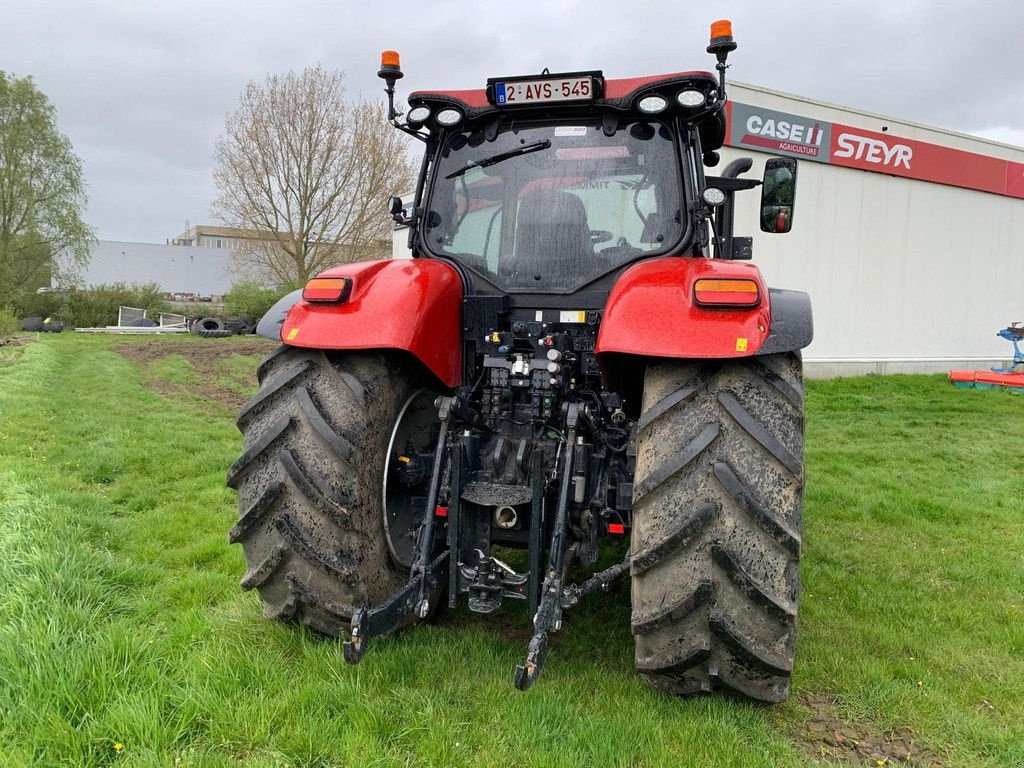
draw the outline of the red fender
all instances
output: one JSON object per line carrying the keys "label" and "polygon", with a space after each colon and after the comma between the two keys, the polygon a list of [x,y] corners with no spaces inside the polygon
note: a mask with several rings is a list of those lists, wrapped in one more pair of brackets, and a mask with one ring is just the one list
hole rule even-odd
{"label": "red fender", "polygon": [[461,322],[462,283],[453,266],[431,259],[399,259],[363,262],[335,267],[321,273],[319,277],[345,277],[353,281],[349,297],[343,303],[312,303],[301,301],[292,307],[282,325],[281,340],[288,345],[309,348],[346,350],[367,349],[394,349],[407,351],[419,360],[447,386],[454,387],[462,382]]}
{"label": "red fender", "polygon": [[[614,286],[607,301],[596,344],[596,354],[617,353],[672,358],[728,358],[755,355],[768,336],[770,328],[769,296],[758,267],[729,261],[682,257],[663,257],[640,262],[623,273]],[[760,304],[754,308],[728,309],[699,306],[695,304],[693,285],[699,278],[736,278],[753,279],[759,286]]]}

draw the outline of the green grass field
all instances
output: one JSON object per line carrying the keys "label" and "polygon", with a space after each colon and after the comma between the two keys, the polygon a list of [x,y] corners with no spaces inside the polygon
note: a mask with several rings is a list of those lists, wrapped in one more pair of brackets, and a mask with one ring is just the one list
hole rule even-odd
{"label": "green grass field", "polygon": [[0,765],[7,766],[498,766],[801,766],[814,764],[1024,766],[1024,398],[1004,392],[957,391],[940,377],[898,376],[811,382],[808,388],[804,587],[793,697],[773,708],[725,698],[670,699],[647,688],[633,673],[628,586],[590,599],[568,615],[539,684],[525,695],[512,688],[512,668],[523,658],[528,622],[522,611],[494,621],[455,613],[377,644],[358,668],[344,665],[339,644],[262,618],[257,594],[241,592],[242,551],[225,540],[236,513],[234,494],[224,486],[225,470],[241,450],[232,410],[251,390],[260,346],[252,342],[159,340],[63,335],[0,353]]}

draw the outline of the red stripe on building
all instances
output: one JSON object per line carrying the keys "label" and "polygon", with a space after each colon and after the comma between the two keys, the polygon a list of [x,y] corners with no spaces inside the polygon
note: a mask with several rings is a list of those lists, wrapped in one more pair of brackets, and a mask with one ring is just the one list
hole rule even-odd
{"label": "red stripe on building", "polygon": [[1024,163],[1020,163],[1009,161],[1007,162],[1004,195],[1020,198],[1024,198]]}
{"label": "red stripe on building", "polygon": [[[802,157],[840,166],[1024,199],[1024,164],[982,154],[854,127],[737,103],[736,107],[751,120],[749,124],[733,125],[733,101],[727,104],[727,142],[729,146],[781,153],[794,157]],[[801,131],[797,141],[778,136],[798,135],[793,131],[812,125],[817,143],[808,138],[807,131]],[[829,136],[829,146],[816,147],[823,132]]]}
{"label": "red stripe on building", "polygon": [[1001,159],[915,140],[902,138],[888,133],[879,133],[833,123],[830,153],[830,163],[837,165],[1000,194],[1005,194],[1007,161]]}

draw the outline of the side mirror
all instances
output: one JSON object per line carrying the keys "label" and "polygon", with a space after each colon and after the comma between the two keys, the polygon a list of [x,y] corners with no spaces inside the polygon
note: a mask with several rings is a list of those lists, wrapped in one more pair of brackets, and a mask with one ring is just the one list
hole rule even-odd
{"label": "side mirror", "polygon": [[792,227],[797,175],[797,161],[793,158],[774,157],[767,160],[764,171],[760,210],[760,227],[762,231],[770,233],[785,233],[790,231]]}
{"label": "side mirror", "polygon": [[401,197],[397,196],[390,196],[388,205],[391,218],[397,223],[401,225],[407,225],[411,223],[411,218],[408,217],[404,208],[404,204]]}

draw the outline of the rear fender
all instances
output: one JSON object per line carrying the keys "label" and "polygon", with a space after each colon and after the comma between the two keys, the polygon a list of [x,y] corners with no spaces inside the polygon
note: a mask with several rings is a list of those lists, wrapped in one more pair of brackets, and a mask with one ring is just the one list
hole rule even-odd
{"label": "rear fender", "polygon": [[319,277],[345,277],[353,282],[348,298],[340,303],[312,303],[300,300],[289,309],[281,325],[279,338],[286,344],[297,347],[338,350],[392,349],[410,352],[447,387],[457,386],[462,381],[461,309],[463,289],[456,269],[440,261],[429,259],[403,259],[363,262],[335,267],[321,273]]}
{"label": "rear fender", "polygon": [[[729,261],[678,257],[665,257],[642,261],[624,272],[613,287],[606,304],[595,351],[604,366],[605,356],[611,353],[671,358],[732,358],[756,355],[769,337],[772,317],[769,296],[757,266]],[[727,309],[698,306],[694,299],[694,282],[701,278],[741,278],[755,280],[761,299],[759,305],[751,308]]]}
{"label": "rear fender", "polygon": [[810,298],[807,293],[792,290],[770,289],[771,321],[769,337],[757,353],[763,355],[795,351],[802,349],[809,345],[813,339],[813,318]]}
{"label": "rear fender", "polygon": [[276,341],[281,341],[281,327],[290,309],[301,300],[303,290],[299,289],[290,293],[278,300],[258,322],[256,330],[257,335]]}

